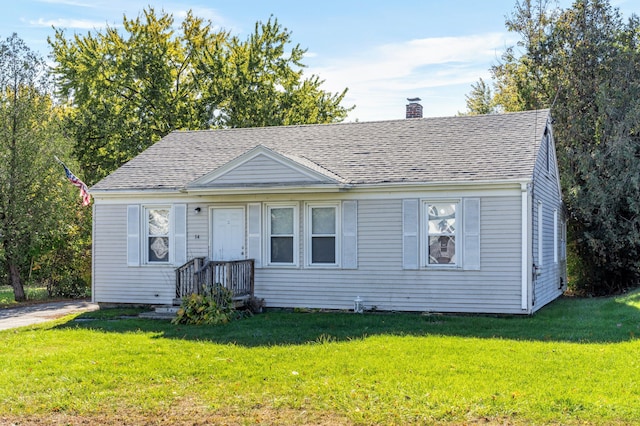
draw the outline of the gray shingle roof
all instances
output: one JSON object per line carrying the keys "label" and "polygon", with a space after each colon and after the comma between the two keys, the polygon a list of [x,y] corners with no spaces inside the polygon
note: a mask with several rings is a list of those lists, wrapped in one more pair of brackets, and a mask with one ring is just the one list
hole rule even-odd
{"label": "gray shingle roof", "polygon": [[369,122],[193,131],[174,131],[92,187],[92,191],[115,190],[179,189],[257,146],[262,145],[292,159],[301,158],[318,167],[340,177],[342,181],[350,184],[466,182],[492,180],[528,179],[532,177],[535,160],[549,114],[548,110],[474,116],[445,117]]}

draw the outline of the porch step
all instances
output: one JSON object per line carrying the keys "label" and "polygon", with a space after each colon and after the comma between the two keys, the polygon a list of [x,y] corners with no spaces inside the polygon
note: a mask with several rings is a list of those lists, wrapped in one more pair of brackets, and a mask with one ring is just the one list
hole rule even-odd
{"label": "porch step", "polygon": [[164,305],[162,306],[156,306],[153,311],[148,312],[144,312],[138,315],[140,318],[151,319],[174,319],[179,308],[178,306]]}

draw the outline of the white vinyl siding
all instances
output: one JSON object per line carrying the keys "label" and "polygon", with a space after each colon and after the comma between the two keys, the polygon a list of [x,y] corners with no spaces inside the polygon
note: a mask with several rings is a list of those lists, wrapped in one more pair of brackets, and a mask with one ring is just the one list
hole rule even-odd
{"label": "white vinyl siding", "polygon": [[260,184],[302,182],[314,182],[315,180],[308,176],[300,172],[265,155],[258,155],[245,163],[238,166],[223,175],[216,178],[213,182],[215,184],[235,185],[250,184]]}
{"label": "white vinyl siding", "polygon": [[[94,208],[94,220],[100,225],[96,226],[92,241],[94,262],[93,281],[93,298],[95,302],[106,303],[165,304],[170,303],[175,295],[175,279],[174,264],[157,264],[151,267],[136,265],[131,265],[131,252],[127,248],[135,247],[139,254],[141,245],[139,234],[135,241],[135,245],[130,243],[135,222],[140,230],[142,212],[139,205],[113,204],[97,204]],[[133,218],[130,222],[127,217]]]}
{"label": "white vinyl siding", "polygon": [[[256,271],[256,296],[264,298],[270,307],[352,309],[355,296],[361,296],[367,309],[374,307],[381,310],[455,312],[481,312],[522,313],[520,304],[521,266],[520,248],[521,244],[521,198],[519,187],[512,196],[476,197],[468,198],[481,201],[482,208],[479,215],[482,270],[439,268],[405,269],[403,261],[406,252],[403,217],[407,211],[405,207],[408,199],[359,199],[357,205],[358,229],[358,269],[332,268],[318,269],[264,268]],[[418,199],[411,199],[416,201],[416,217],[420,206]]]}
{"label": "white vinyl siding", "polygon": [[[197,214],[193,208],[198,207],[205,212],[216,204],[245,206],[247,213],[247,238],[251,241],[251,235],[262,236],[257,244],[264,248],[266,244],[265,216],[267,204],[287,204],[299,206],[299,260],[306,256],[306,206],[332,206],[338,209],[338,238],[342,244],[336,256],[343,264],[339,267],[263,267],[255,269],[255,296],[264,299],[269,307],[352,309],[355,296],[362,296],[368,309],[375,307],[381,310],[415,311],[520,313],[520,287],[521,201],[519,188],[510,196],[461,197],[463,210],[467,199],[477,199],[482,208],[479,214],[482,269],[405,269],[407,227],[403,218],[407,216],[406,204],[415,206],[415,219],[421,214],[419,198],[364,198],[331,203],[323,200],[291,203],[284,197],[265,203],[231,203],[227,200],[188,205],[188,257],[208,256],[209,226],[207,214]],[[132,268],[127,266],[127,205],[99,204],[95,207],[95,219],[98,224],[94,238],[95,268],[95,301],[109,303],[171,303],[175,293],[175,266],[162,264]],[[357,254],[357,266],[349,268],[345,259]],[[355,243],[356,251],[350,251],[347,246]],[[461,212],[463,223],[466,219],[465,213]],[[414,238],[421,232],[414,230]],[[347,238],[354,240],[347,245]]]}
{"label": "white vinyl siding", "polygon": [[561,258],[566,249],[564,240],[560,236],[561,228],[564,218],[556,159],[554,151],[553,134],[549,130],[540,144],[534,172],[534,180],[532,192],[532,239],[531,246],[533,263],[540,268],[538,274],[534,276],[532,282],[531,311],[533,312],[539,309],[562,294],[563,286],[566,282],[566,259]]}

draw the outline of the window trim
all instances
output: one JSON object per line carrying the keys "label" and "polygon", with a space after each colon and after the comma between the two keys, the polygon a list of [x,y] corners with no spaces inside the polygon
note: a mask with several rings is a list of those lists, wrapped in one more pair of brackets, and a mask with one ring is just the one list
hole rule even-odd
{"label": "window trim", "polygon": [[[463,214],[462,210],[463,202],[462,198],[445,198],[441,199],[435,198],[421,199],[420,212],[420,256],[421,268],[432,269],[443,269],[447,270],[456,269],[463,269],[463,236],[461,232],[463,224],[462,222]],[[455,219],[455,231],[453,234],[455,242],[455,263],[447,264],[433,264],[429,263],[429,238],[430,236],[428,226],[429,220],[428,216],[429,212],[429,206],[436,204],[444,204],[442,203],[456,204]]]}
{"label": "window trim", "polygon": [[[309,202],[305,203],[305,236],[304,240],[305,266],[309,268],[330,268],[332,269],[341,267],[341,259],[342,255],[341,244],[342,231],[341,214],[341,204],[338,200],[334,202]],[[335,214],[335,228],[334,232],[335,242],[335,263],[312,263],[313,254],[312,251],[312,239],[314,235],[312,232],[312,212],[314,208],[334,208]]]}
{"label": "window trim", "polygon": [[[141,211],[142,215],[142,224],[144,228],[142,234],[141,244],[143,253],[142,262],[145,265],[173,265],[174,261],[174,255],[175,249],[173,223],[174,225],[174,211],[172,205],[160,204],[162,205],[142,205]],[[148,242],[150,237],[149,232],[149,219],[148,215],[150,210],[161,210],[163,209],[168,210],[169,214],[169,229],[166,236],[168,239],[169,252],[166,261],[153,261],[149,259],[149,249]]]}
{"label": "window trim", "polygon": [[[265,266],[274,267],[299,267],[299,205],[296,203],[265,203],[265,223],[264,227],[265,231],[265,244],[264,251],[266,255]],[[293,263],[276,262],[272,262],[271,257],[271,239],[273,236],[271,232],[271,209],[281,209],[283,208],[289,208],[293,209]]]}

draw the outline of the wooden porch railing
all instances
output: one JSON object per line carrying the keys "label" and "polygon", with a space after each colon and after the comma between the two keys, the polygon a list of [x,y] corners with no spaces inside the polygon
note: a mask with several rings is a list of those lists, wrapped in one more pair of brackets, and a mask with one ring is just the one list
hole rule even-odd
{"label": "wooden porch railing", "polygon": [[180,299],[185,296],[192,294],[197,294],[201,293],[200,286],[195,277],[195,272],[199,270],[205,263],[206,257],[197,257],[190,260],[186,263],[175,270],[176,274],[176,299]]}
{"label": "wooden porch railing", "polygon": [[254,259],[231,261],[205,261],[205,258],[195,258],[176,269],[176,298],[180,299],[191,294],[210,294],[215,285],[220,284],[231,291],[235,300],[254,295]]}

